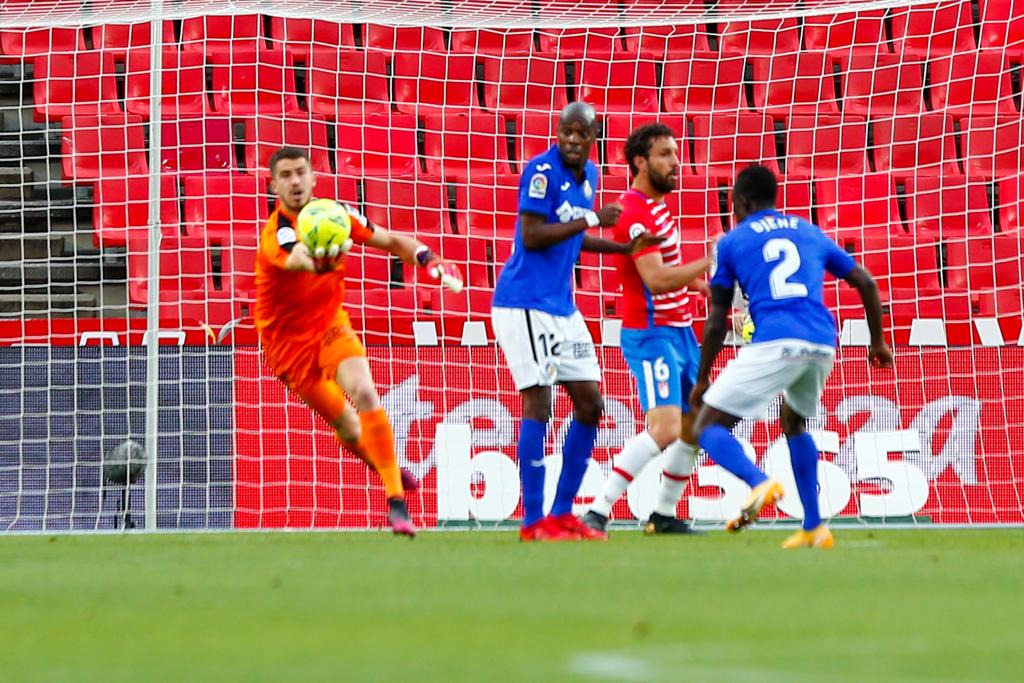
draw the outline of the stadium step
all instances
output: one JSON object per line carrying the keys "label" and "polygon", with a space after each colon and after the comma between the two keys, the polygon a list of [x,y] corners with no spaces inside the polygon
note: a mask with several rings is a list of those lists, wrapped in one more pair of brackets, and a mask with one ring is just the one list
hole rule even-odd
{"label": "stadium step", "polygon": [[0,287],[35,285],[45,284],[59,287],[65,285],[73,286],[79,284],[94,284],[109,280],[125,279],[126,270],[123,264],[106,262],[102,264],[97,258],[82,258],[74,259],[65,257],[66,260],[0,262]]}
{"label": "stadium step", "polygon": [[87,223],[91,208],[87,205],[83,206],[72,198],[43,200],[36,199],[23,201],[13,200],[0,200],[0,232],[19,232],[23,229],[27,232],[52,232],[55,222],[71,223],[74,219],[76,210],[85,211],[86,215],[81,216]]}
{"label": "stadium step", "polygon": [[0,199],[22,199],[27,187],[33,184],[34,172],[32,168],[24,166],[18,166],[6,167],[0,166]]}
{"label": "stadium step", "polygon": [[58,236],[36,235],[5,235],[0,232],[0,261],[19,261],[23,259],[39,259],[58,258],[64,256],[64,239]]}
{"label": "stadium step", "polygon": [[94,295],[88,294],[24,294],[20,293],[8,294],[0,294],[0,318],[35,318],[62,317],[74,313],[79,317],[94,317],[96,308],[96,299]]}

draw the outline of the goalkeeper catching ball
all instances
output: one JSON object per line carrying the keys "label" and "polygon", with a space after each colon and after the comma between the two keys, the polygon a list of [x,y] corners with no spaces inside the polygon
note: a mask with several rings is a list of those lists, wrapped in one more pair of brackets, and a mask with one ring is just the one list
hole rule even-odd
{"label": "goalkeeper catching ball", "polygon": [[417,240],[390,232],[372,224],[352,207],[340,203],[335,210],[318,199],[316,209],[325,209],[320,217],[312,210],[299,217],[312,199],[315,179],[306,151],[287,147],[276,152],[270,160],[271,184],[279,202],[261,233],[256,261],[256,294],[255,321],[266,360],[276,375],[304,402],[334,427],[339,442],[375,470],[383,481],[389,505],[388,519],[395,533],[412,537],[417,532],[409,517],[404,495],[406,487],[416,483],[411,477],[404,477],[397,463],[392,425],[380,402],[362,343],[352,328],[344,307],[344,256],[354,244],[385,250],[408,263],[421,265],[433,277],[457,292],[463,284],[458,268],[443,261]]}

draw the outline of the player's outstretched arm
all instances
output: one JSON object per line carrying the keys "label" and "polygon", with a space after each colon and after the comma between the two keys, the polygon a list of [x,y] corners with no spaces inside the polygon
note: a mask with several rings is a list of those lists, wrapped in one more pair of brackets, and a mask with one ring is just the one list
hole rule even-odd
{"label": "player's outstretched arm", "polygon": [[697,379],[690,397],[691,404],[696,411],[703,403],[702,398],[709,386],[710,371],[723,346],[726,333],[726,323],[733,296],[733,289],[724,287],[712,286],[711,307],[704,329],[703,338],[701,346],[701,356]]}
{"label": "player's outstretched arm", "polygon": [[639,275],[651,293],[658,294],[675,290],[692,284],[702,275],[708,271],[712,260],[708,257],[673,267],[665,266],[661,255],[658,251],[636,257],[634,261]]}
{"label": "player's outstretched arm", "polygon": [[611,227],[617,224],[622,208],[620,204],[616,202],[605,206],[596,212],[590,212],[584,217],[565,223],[546,223],[546,217],[537,214],[526,212],[520,213],[520,227],[524,248],[532,250],[543,249],[566,240],[592,227]]}
{"label": "player's outstretched arm", "polygon": [[367,245],[387,251],[396,256],[406,263],[423,267],[431,277],[455,292],[461,291],[463,284],[462,276],[457,265],[446,262],[420,241],[408,236],[395,233],[376,226],[372,235],[367,241]]}
{"label": "player's outstretched arm", "polygon": [[617,242],[585,234],[581,247],[582,251],[597,253],[632,254],[657,245],[665,241],[667,237],[654,235],[647,232],[643,232],[627,242]]}
{"label": "player's outstretched arm", "polygon": [[869,357],[872,362],[880,367],[893,367],[893,354],[884,340],[882,325],[882,313],[880,297],[876,283],[869,271],[862,266],[856,265],[847,275],[846,280],[850,285],[857,289],[865,309],[871,340],[871,345],[869,351]]}

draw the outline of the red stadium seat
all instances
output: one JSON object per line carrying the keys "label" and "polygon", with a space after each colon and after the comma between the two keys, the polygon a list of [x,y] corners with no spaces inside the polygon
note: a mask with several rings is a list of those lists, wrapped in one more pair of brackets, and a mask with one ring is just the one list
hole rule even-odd
{"label": "red stadium seat", "polygon": [[1001,232],[1018,232],[1024,225],[1024,175],[1019,174],[1014,176],[1000,180],[998,184],[998,196],[999,224]]}
{"label": "red stadium seat", "polygon": [[880,52],[876,54],[855,54],[840,57],[841,75],[844,84],[843,103],[844,113],[868,117],[887,116],[918,113],[923,110],[923,84],[921,64],[898,55]]}
{"label": "red stadium seat", "polygon": [[1004,340],[1011,344],[1020,338],[1024,315],[1024,301],[1022,301],[1022,289],[1018,288],[1006,288],[978,293],[972,296],[972,303],[975,307],[977,317],[997,318]]}
{"label": "red stadium seat", "polygon": [[561,110],[567,103],[566,79],[563,64],[557,61],[536,56],[530,57],[488,57],[484,62],[483,104],[486,109],[510,118],[517,118],[526,112],[539,112],[545,114]]}
{"label": "red stadium seat", "polygon": [[770,168],[778,174],[773,127],[770,118],[761,114],[742,112],[741,113],[710,116],[697,116],[694,120],[694,164],[697,174],[713,176],[724,182],[729,182],[743,168],[752,164],[762,164]]}
{"label": "red stadium seat", "polygon": [[843,117],[837,116],[792,116],[789,121],[786,173],[792,176],[814,178],[863,173],[867,167],[867,123],[862,117],[852,116]]}
{"label": "red stadium seat", "polygon": [[61,156],[64,180],[73,184],[89,184],[105,178],[121,178],[149,173],[145,148],[144,128],[140,117],[122,116],[97,116],[66,117],[62,119]]}
{"label": "red stadium seat", "polygon": [[34,58],[34,118],[35,122],[58,121],[65,116],[102,115],[122,114],[116,86],[113,55],[96,52],[79,52],[65,55],[42,56]]}
{"label": "red stadium seat", "polygon": [[75,28],[41,28],[39,29],[8,29],[0,30],[0,63],[21,62],[35,57],[59,54],[67,54],[87,50],[83,30]]}
{"label": "red stadium seat", "polygon": [[[608,294],[619,294],[622,290],[622,284],[617,269],[621,257],[618,255],[589,252],[582,252],[575,274],[578,285],[577,292],[598,292]],[[599,233],[593,232],[589,233],[605,239],[613,240],[612,230],[603,230]]]}
{"label": "red stadium seat", "polygon": [[[161,76],[162,91],[161,102],[161,115],[167,118],[190,116],[201,117],[209,112],[206,96],[206,88],[204,56],[200,53],[179,52],[176,48],[163,48],[161,54],[163,72]],[[150,48],[130,49],[127,54],[125,83],[127,111],[148,120],[150,115],[151,76],[152,62]]]}
{"label": "red stadium seat", "polygon": [[866,173],[859,176],[849,176],[816,181],[817,216],[820,228],[837,240],[855,239],[873,236],[904,235],[897,204],[897,193],[894,179],[888,174]]}
{"label": "red stadium seat", "polygon": [[974,37],[971,3],[967,0],[957,3],[947,2],[893,9],[892,22],[895,53],[919,59],[936,55],[973,51],[977,49]]}
{"label": "red stadium seat", "polygon": [[980,0],[979,4],[981,21],[980,44],[982,48],[994,48],[1005,52],[1018,61],[1024,53],[1024,2],[1020,0]]}
{"label": "red stadium seat", "polygon": [[163,173],[184,175],[220,171],[230,171],[236,168],[231,125],[230,119],[220,117],[189,119],[174,119],[161,123],[161,141],[160,168]]}
{"label": "red stadium seat", "polygon": [[439,175],[450,181],[460,180],[470,175],[512,173],[508,158],[505,130],[505,118],[479,112],[473,115],[429,115],[425,119],[424,148],[427,173]]}
{"label": "red stadium seat", "polygon": [[739,111],[743,85],[744,61],[740,56],[707,52],[696,52],[691,59],[666,62],[664,67],[663,84],[664,107],[666,111],[690,115]]}
{"label": "red stadium seat", "polygon": [[280,147],[289,146],[305,150],[310,154],[310,164],[314,172],[328,175],[331,171],[328,153],[328,142],[326,126],[323,121],[306,115],[286,118],[259,116],[245,120],[245,163],[249,172],[262,177],[270,177],[268,164],[271,157]]}
{"label": "red stadium seat", "polygon": [[255,51],[236,49],[229,52],[214,53],[212,57],[212,102],[215,110],[236,118],[261,114],[293,114],[301,111],[298,103],[294,69],[290,55],[283,50],[261,50]]}
{"label": "red stadium seat", "polygon": [[[472,288],[491,289],[493,276],[488,251],[492,240],[479,237],[449,234],[426,235],[419,239],[448,262],[457,265],[462,272],[465,284]],[[404,264],[403,271],[403,280],[405,285],[433,289],[439,288],[439,283],[430,277],[421,266]]]}
{"label": "red stadium seat", "polygon": [[713,178],[702,176],[685,176],[680,176],[678,190],[665,196],[665,201],[675,219],[683,243],[703,244],[716,235],[722,233],[722,225],[717,186]]}
{"label": "red stadium seat", "polygon": [[952,237],[962,237],[969,234],[992,234],[991,212],[986,195],[986,188],[983,184],[968,181],[965,176],[923,176],[918,178],[910,177],[906,179],[906,203],[908,224],[913,232],[943,240]]}
{"label": "red stadium seat", "polygon": [[857,52],[874,53],[884,48],[886,42],[885,27],[885,10],[876,10],[845,14],[827,14],[804,17],[804,43],[807,50],[821,50],[838,54]]}
{"label": "red stadium seat", "polygon": [[605,166],[608,174],[630,178],[627,160],[624,155],[625,141],[634,130],[649,123],[659,122],[671,127],[679,147],[680,174],[693,174],[689,157],[689,148],[686,138],[686,122],[682,116],[637,113],[638,114],[614,114],[606,116],[604,124],[604,135],[606,146]]}
{"label": "red stadium seat", "polygon": [[854,248],[852,252],[858,263],[864,266],[875,278],[880,290],[891,292],[895,289],[915,289],[923,291],[935,291],[941,288],[937,247],[934,243],[921,241],[910,235],[902,236],[891,235],[869,237],[848,241],[846,246]]}
{"label": "red stadium seat", "polygon": [[[149,222],[149,177],[134,177],[101,180],[95,184],[93,215],[93,245],[99,248],[126,247],[130,236],[134,234],[147,234]],[[163,234],[178,235],[180,220],[176,177],[163,174],[160,179],[160,214],[161,230]]]}
{"label": "red stadium seat", "polygon": [[509,29],[481,28],[479,29],[454,29],[451,33],[451,52],[462,54],[496,56],[509,56],[529,53],[533,47],[533,29]]}
{"label": "red stadium seat", "polygon": [[624,175],[618,174],[612,175],[606,174],[601,177],[599,186],[597,199],[594,204],[597,209],[605,205],[619,200],[622,195],[630,188],[630,179]]}
{"label": "red stadium seat", "polygon": [[800,51],[800,42],[799,25],[796,19],[789,18],[785,19],[774,19],[751,22],[731,22],[723,25],[720,40],[720,51],[753,56],[761,55],[766,56],[792,54]]}
{"label": "red stadium seat", "polygon": [[466,112],[474,106],[475,61],[471,55],[420,52],[414,53],[397,53],[393,62],[395,102],[399,111],[424,116],[429,114]]}
{"label": "red stadium seat", "polygon": [[519,178],[515,175],[510,174],[480,179],[472,178],[466,183],[459,184],[456,189],[456,205],[459,233],[488,238],[500,236],[510,241],[513,236],[518,213]]}
{"label": "red stadium seat", "polygon": [[446,50],[443,31],[439,28],[429,27],[396,27],[373,24],[368,24],[364,27],[363,36],[363,44],[368,49],[377,50],[388,53],[407,53],[414,54],[422,51],[431,52],[442,52]]}
{"label": "red stadium seat", "polygon": [[[161,308],[190,299],[195,303],[205,296],[209,284],[208,280],[213,270],[207,243],[203,238],[164,235],[160,243],[160,282]],[[128,262],[128,281],[129,303],[146,305],[148,288],[148,235],[144,232],[129,239]]]}
{"label": "red stadium seat", "polygon": [[[676,26],[627,26],[624,30],[625,50],[630,53],[647,54],[659,61],[667,59],[672,61],[689,59],[694,53],[704,53],[710,50],[704,26],[692,25],[678,25]],[[629,12],[627,7],[627,17]]]}
{"label": "red stadium seat", "polygon": [[346,115],[386,114],[390,109],[386,66],[383,54],[374,52],[351,49],[313,49],[309,73],[309,107],[311,112],[333,120]]}
{"label": "red stadium seat", "polygon": [[309,65],[311,52],[320,49],[328,49],[336,51],[340,47],[354,48],[356,45],[353,25],[317,19],[275,17],[271,17],[271,44],[273,48],[286,50],[297,60]]}
{"label": "red stadium seat", "polygon": [[320,173],[315,174],[316,184],[314,191],[314,196],[320,198],[329,198],[347,202],[354,206],[358,205],[358,186],[355,178],[348,176]]}
{"label": "red stadium seat", "polygon": [[606,56],[615,51],[616,44],[620,39],[618,28],[579,28],[563,29],[543,28],[538,30],[539,51],[547,55],[573,59],[584,57]]}
{"label": "red stadium seat", "polygon": [[976,292],[1004,288],[1020,290],[1024,266],[1021,234],[971,235],[961,238],[951,239],[944,242],[948,287]]}
{"label": "red stadium seat", "polygon": [[394,279],[392,275],[393,271],[394,257],[390,254],[377,249],[359,246],[355,246],[342,261],[346,277],[346,290],[357,291],[364,289],[378,289],[391,287]]}
{"label": "red stadium seat", "polygon": [[[139,23],[137,24],[101,24],[92,28],[92,39],[93,45],[102,50],[113,55],[120,60],[124,60],[129,50],[151,47],[151,23]],[[165,20],[162,25],[162,37],[161,42],[163,46],[177,46],[177,39],[175,35],[173,21]]]}
{"label": "red stadium seat", "polygon": [[873,122],[874,166],[877,171],[893,173],[898,182],[910,176],[960,175],[956,154],[952,118],[941,114],[922,114],[906,117],[877,119]]}
{"label": "red stadium seat", "polygon": [[599,114],[606,113],[659,112],[657,85],[654,62],[635,55],[618,55],[615,60],[592,58],[584,58],[578,67],[580,99],[592,105]]}
{"label": "red stadium seat", "polygon": [[[776,205],[779,211],[785,214],[798,216],[810,222],[812,221],[811,181],[807,178],[790,176],[779,177],[778,182],[778,193],[776,201]],[[727,211],[731,220],[733,211],[731,189],[727,195]]]}
{"label": "red stadium seat", "polygon": [[[555,143],[559,118],[559,114],[539,113],[525,113],[517,123],[517,134],[515,139],[516,155],[520,163],[525,163],[536,156],[545,152]],[[596,140],[590,149],[590,160],[597,164],[599,163],[599,144]]]}
{"label": "red stadium seat", "polygon": [[187,234],[194,236],[205,236],[227,243],[254,244],[268,216],[268,207],[265,181],[254,176],[235,174],[218,174],[186,177],[184,187],[184,217]]}
{"label": "red stadium seat", "polygon": [[184,51],[205,53],[209,55],[237,50],[245,52],[253,52],[266,47],[263,38],[263,19],[261,15],[203,16],[183,19],[181,30],[181,44]]}
{"label": "red stadium seat", "polygon": [[971,345],[974,336],[971,323],[972,314],[970,296],[965,292],[946,290],[935,290],[923,293],[918,289],[894,289],[891,294],[891,308],[892,333],[895,344],[902,345],[908,343],[912,324],[915,319],[937,319],[945,322],[946,345],[954,346]]}
{"label": "red stadium seat", "polygon": [[952,115],[957,120],[972,116],[1020,115],[1015,105],[1010,74],[1011,70],[1004,54],[998,51],[983,51],[939,57],[933,60],[929,66],[932,109]]}
{"label": "red stadium seat", "polygon": [[449,218],[447,190],[440,178],[397,179],[384,179],[367,177],[365,181],[364,198],[367,219],[390,230],[419,235],[436,235],[453,232]]}
{"label": "red stadium seat", "polygon": [[417,124],[415,116],[402,114],[339,117],[336,135],[338,143],[338,172],[357,177],[366,176],[386,177],[414,175],[419,169],[417,158]]}
{"label": "red stadium seat", "polygon": [[806,52],[797,54],[755,58],[753,68],[754,88],[754,107],[779,119],[798,114],[823,115],[839,114],[833,80],[831,63],[825,52]]}
{"label": "red stadium seat", "polygon": [[971,116],[966,122],[962,139],[965,152],[964,166],[968,175],[984,179],[1000,177],[1016,176],[1024,166],[1024,136],[1022,136],[1022,122],[1020,116],[992,118]]}

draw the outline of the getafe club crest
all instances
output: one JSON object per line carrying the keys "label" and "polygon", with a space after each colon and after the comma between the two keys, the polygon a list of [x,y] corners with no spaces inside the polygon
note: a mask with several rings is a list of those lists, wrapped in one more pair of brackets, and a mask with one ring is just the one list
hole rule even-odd
{"label": "getafe club crest", "polygon": [[591,199],[593,196],[593,189],[588,179],[584,181],[583,189],[584,195],[587,199]]}

